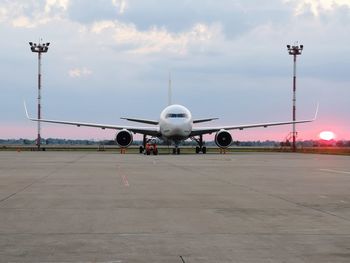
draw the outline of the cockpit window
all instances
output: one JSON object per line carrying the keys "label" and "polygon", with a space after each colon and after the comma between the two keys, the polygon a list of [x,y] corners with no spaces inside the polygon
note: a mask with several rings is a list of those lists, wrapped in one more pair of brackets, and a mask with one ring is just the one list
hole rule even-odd
{"label": "cockpit window", "polygon": [[184,113],[176,113],[178,114],[174,113],[170,113],[166,115],[166,118],[187,118],[187,115]]}

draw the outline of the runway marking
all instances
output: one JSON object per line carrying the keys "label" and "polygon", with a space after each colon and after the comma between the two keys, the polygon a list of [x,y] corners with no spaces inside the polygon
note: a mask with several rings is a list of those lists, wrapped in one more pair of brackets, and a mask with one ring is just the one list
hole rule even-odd
{"label": "runway marking", "polygon": [[122,175],[122,179],[124,186],[129,187],[130,185],[126,176],[124,175]]}
{"label": "runway marking", "polygon": [[125,187],[129,187],[130,185],[126,175],[122,173],[122,172],[119,165],[117,166],[118,174],[120,174],[121,179],[123,184]]}
{"label": "runway marking", "polygon": [[346,171],[335,170],[329,169],[318,169],[321,171],[329,172],[341,174],[345,174],[350,175],[350,172]]}

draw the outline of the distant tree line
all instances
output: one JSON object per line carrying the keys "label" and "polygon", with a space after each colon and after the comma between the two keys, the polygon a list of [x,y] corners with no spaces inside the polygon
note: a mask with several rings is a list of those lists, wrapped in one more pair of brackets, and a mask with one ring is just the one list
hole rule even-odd
{"label": "distant tree line", "polygon": [[[44,145],[103,145],[116,145],[116,142],[113,140],[80,140],[68,139],[49,138],[45,139],[42,139],[41,144]],[[350,140],[333,140],[329,141],[317,140],[305,140],[303,141],[298,141],[297,144],[298,147],[350,147]],[[249,147],[286,147],[290,146],[290,142],[270,141],[272,140],[261,141],[234,141],[232,145],[234,146]],[[24,139],[0,139],[0,145],[36,145],[36,140]],[[182,145],[187,146],[195,146],[198,144],[194,141],[189,140],[182,143]],[[206,146],[215,146],[215,141],[205,141]],[[141,145],[142,141],[135,140],[132,145]],[[160,145],[168,145],[165,143],[160,143]]]}

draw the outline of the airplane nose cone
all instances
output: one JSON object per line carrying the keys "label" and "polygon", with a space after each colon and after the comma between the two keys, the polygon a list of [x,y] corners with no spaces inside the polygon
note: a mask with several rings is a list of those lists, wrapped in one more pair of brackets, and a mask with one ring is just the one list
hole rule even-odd
{"label": "airplane nose cone", "polygon": [[172,129],[174,134],[178,134],[182,133],[182,129],[178,128],[179,127],[175,127]]}
{"label": "airplane nose cone", "polygon": [[180,123],[172,124],[170,128],[171,131],[171,135],[174,136],[184,137],[188,136],[191,131],[190,124],[186,122],[182,122]]}

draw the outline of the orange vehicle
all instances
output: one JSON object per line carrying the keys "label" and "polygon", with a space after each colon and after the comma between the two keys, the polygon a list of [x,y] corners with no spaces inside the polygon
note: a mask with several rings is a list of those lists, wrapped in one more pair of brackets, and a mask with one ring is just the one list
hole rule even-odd
{"label": "orange vehicle", "polygon": [[153,153],[153,155],[158,155],[158,149],[156,144],[152,143],[147,143],[146,146],[145,151],[146,155],[151,155],[149,154]]}

